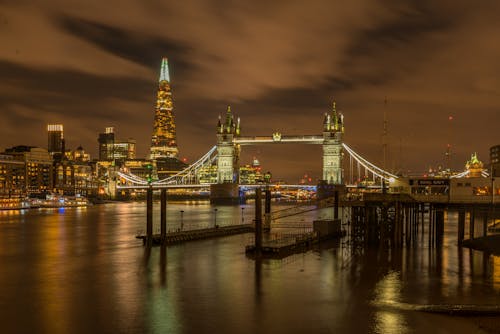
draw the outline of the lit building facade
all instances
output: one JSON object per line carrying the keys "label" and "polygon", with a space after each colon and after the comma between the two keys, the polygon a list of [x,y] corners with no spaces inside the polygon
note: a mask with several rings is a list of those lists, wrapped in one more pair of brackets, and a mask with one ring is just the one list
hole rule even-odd
{"label": "lit building facade", "polygon": [[136,141],[133,139],[126,139],[128,140],[123,140],[115,142],[113,146],[113,155],[112,155],[114,160],[118,160],[135,159],[136,157]]}
{"label": "lit building facade", "polygon": [[32,194],[38,194],[50,192],[52,190],[53,160],[50,154],[46,149],[28,146],[18,146],[5,150],[5,153],[14,157],[14,159],[24,161],[25,166],[24,187],[24,192],[29,195]]}
{"label": "lit building facade", "polygon": [[112,127],[106,127],[104,133],[100,133],[98,137],[99,149],[99,160],[112,160],[113,158],[113,146],[115,141],[114,128]]}
{"label": "lit building facade", "polygon": [[64,150],[64,145],[63,141],[64,139],[63,128],[63,124],[50,124],[47,126],[48,140],[48,144],[47,149],[49,153],[53,156],[56,154],[62,154]]}
{"label": "lit building facade", "polygon": [[72,159],[73,161],[82,163],[83,162],[89,162],[90,160],[90,154],[86,153],[82,146],[80,146],[73,152],[72,153]]}
{"label": "lit building facade", "polygon": [[136,141],[130,138],[126,140],[119,140],[115,139],[114,127],[106,127],[105,133],[100,133],[98,138],[99,148],[99,161],[108,161],[132,159],[136,159]]}
{"label": "lit building facade", "polygon": [[157,97],[152,138],[150,150],[150,159],[167,158],[176,158],[178,155],[178,149],[176,139],[176,128],[173,111],[173,103],[168,64],[167,58],[163,58],[162,60]]}
{"label": "lit building facade", "polygon": [[199,181],[199,183],[204,184],[212,184],[217,183],[217,165],[208,165],[200,168],[197,173],[197,177]]}
{"label": "lit building facade", "polygon": [[4,197],[19,196],[25,193],[25,164],[24,159],[21,159],[12,155],[0,154],[0,197]]}
{"label": "lit building facade", "polygon": [[264,183],[264,176],[261,171],[260,162],[254,158],[251,164],[240,166],[239,171],[240,184],[257,184]]}

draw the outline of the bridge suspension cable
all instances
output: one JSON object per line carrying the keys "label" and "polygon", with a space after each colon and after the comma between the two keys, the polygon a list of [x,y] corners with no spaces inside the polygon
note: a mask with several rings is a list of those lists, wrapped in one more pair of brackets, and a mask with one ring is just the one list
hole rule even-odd
{"label": "bridge suspension cable", "polygon": [[[178,185],[199,184],[199,172],[201,168],[211,166],[213,165],[217,158],[217,147],[213,146],[211,149],[195,162],[184,169],[173,175],[160,180],[151,182],[151,185],[156,186]],[[375,181],[375,177],[390,181],[399,177],[378,167],[364,158],[353,150],[343,142],[342,146],[349,155],[349,164],[351,171],[350,180],[346,181],[353,183],[353,172],[355,162],[356,164],[358,176],[359,178],[361,175],[361,165],[364,169],[365,179],[368,178],[369,171],[373,176],[373,181]],[[144,179],[131,173],[116,172],[120,177],[124,179],[130,184],[140,186],[144,186],[150,184]]]}
{"label": "bridge suspension cable", "polygon": [[117,172],[118,175],[123,178],[127,181],[134,184],[145,185],[149,184],[148,183],[147,181],[131,173],[126,174],[121,172]]}
{"label": "bridge suspension cable", "polygon": [[216,151],[217,147],[213,146],[208,152],[195,162],[183,170],[169,177],[151,183],[154,185],[179,184],[193,183],[197,183],[197,173],[199,169],[205,166],[210,165],[214,162],[217,157]]}
{"label": "bridge suspension cable", "polygon": [[399,177],[395,175],[382,169],[371,163],[358,154],[353,150],[346,144],[342,143],[343,147],[351,157],[355,159],[358,164],[358,171],[359,169],[359,164],[365,168],[365,174],[367,170],[373,174],[373,175],[388,181],[392,179],[396,179]]}

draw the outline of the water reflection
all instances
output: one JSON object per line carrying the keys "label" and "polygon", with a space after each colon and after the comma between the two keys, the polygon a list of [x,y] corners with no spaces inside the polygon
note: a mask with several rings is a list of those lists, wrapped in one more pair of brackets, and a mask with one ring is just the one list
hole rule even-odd
{"label": "water reflection", "polygon": [[[226,333],[285,332],[430,332],[436,328],[459,333],[475,330],[474,323],[461,319],[430,315],[415,310],[424,305],[497,304],[500,296],[500,258],[456,246],[456,213],[447,214],[442,247],[430,247],[427,236],[419,236],[411,246],[396,250],[369,249],[355,252],[342,242],[322,243],[317,249],[280,260],[248,259],[243,251],[250,237],[246,234],[170,246],[147,248],[134,238],[136,231],[145,227],[144,205],[140,203],[120,203],[84,209],[68,209],[61,215],[57,211],[37,210],[0,216],[7,224],[0,224],[0,261],[4,269],[0,278],[0,318],[7,333],[28,332],[78,333],[99,332],[158,332],[185,333],[208,332]],[[213,207],[206,203],[195,205],[168,203],[169,223],[172,229],[179,223],[179,211],[184,210],[185,228],[213,225]],[[241,221],[242,210],[252,220],[252,208],[221,207],[217,211],[217,220],[221,222]],[[308,212],[300,221],[308,222],[318,216],[327,217],[331,211]],[[159,211],[155,216],[155,223],[159,224]]]}
{"label": "water reflection", "polygon": [[375,315],[375,326],[374,331],[377,333],[404,333],[408,331],[408,328],[403,315],[399,312],[391,311],[384,307],[397,304],[401,301],[401,294],[402,285],[400,273],[395,271],[392,271],[387,274],[376,284],[375,291],[375,304],[380,306]]}

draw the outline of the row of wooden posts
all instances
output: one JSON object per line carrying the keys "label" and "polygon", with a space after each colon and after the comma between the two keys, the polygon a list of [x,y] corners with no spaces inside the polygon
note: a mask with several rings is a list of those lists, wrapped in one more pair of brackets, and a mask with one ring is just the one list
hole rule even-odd
{"label": "row of wooden posts", "polygon": [[[445,207],[437,205],[421,203],[411,203],[396,201],[389,202],[367,202],[362,206],[351,206],[350,229],[351,238],[356,241],[368,244],[380,243],[382,245],[388,245],[392,247],[400,247],[404,244],[408,245],[416,240],[419,229],[425,230],[426,222],[428,226],[428,240],[430,246],[436,246],[442,243],[444,232],[444,215]],[[265,220],[263,225],[262,204],[262,188],[256,188],[255,201],[255,243],[256,251],[260,252],[262,248],[262,232],[270,228],[271,198],[271,192],[267,186],[264,190],[265,198],[264,205],[264,214]],[[465,237],[466,213],[469,212],[469,237],[474,239],[475,233],[476,216],[482,216],[483,221],[482,228],[482,235],[487,236],[488,210],[478,210],[473,206],[465,207],[458,208],[458,243],[461,244]],[[146,246],[151,246],[153,242],[153,190],[150,186],[147,190]],[[167,233],[167,189],[160,189],[160,238],[164,243]],[[334,219],[338,219],[338,192],[335,192]],[[427,222],[423,214],[428,211]]]}
{"label": "row of wooden posts", "polygon": [[[262,231],[270,228],[271,198],[271,191],[267,186],[264,191],[265,195],[265,225],[263,228],[262,213],[262,192],[261,188],[256,188],[255,222],[255,238],[256,246],[259,245],[258,250],[262,249]],[[146,218],[146,239],[145,246],[153,246],[153,187],[148,187],[146,195],[146,205],[147,209]],[[167,229],[167,189],[160,189],[160,237],[162,245],[166,241]]]}
{"label": "row of wooden posts", "polygon": [[[153,191],[152,187],[147,188],[146,203],[147,207],[146,222],[146,246],[152,246],[153,242]],[[162,244],[166,241],[167,228],[167,217],[166,213],[167,203],[167,189],[161,189],[160,192],[160,236]]]}
{"label": "row of wooden posts", "polygon": [[[350,233],[354,242],[360,245],[380,244],[381,246],[400,247],[404,244],[409,245],[416,240],[420,228],[423,236],[423,232],[427,227],[429,246],[438,246],[442,244],[444,233],[445,210],[453,210],[442,206],[425,203],[411,203],[395,201],[391,202],[368,202],[361,206],[352,206],[351,211],[351,219]],[[458,212],[458,244],[462,243],[465,237],[465,229],[467,212],[469,219],[469,238],[473,239],[475,235],[475,227],[478,216],[482,216],[482,236],[487,236],[488,209],[480,210],[473,206],[456,208]],[[423,213],[428,212],[427,219]]]}

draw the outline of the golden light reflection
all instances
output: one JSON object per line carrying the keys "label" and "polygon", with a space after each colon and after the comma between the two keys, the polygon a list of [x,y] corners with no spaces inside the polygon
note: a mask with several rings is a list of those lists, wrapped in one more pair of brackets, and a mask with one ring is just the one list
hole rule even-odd
{"label": "golden light reflection", "polygon": [[375,288],[375,299],[374,304],[379,307],[374,316],[375,324],[374,332],[379,333],[401,333],[408,332],[409,329],[403,315],[400,312],[396,307],[392,312],[390,308],[395,307],[400,303],[402,284],[399,272],[394,271],[389,273],[380,281],[379,281]]}
{"label": "golden light reflection", "polygon": [[492,276],[493,283],[493,287],[496,291],[500,291],[500,256],[493,256],[493,278]]}
{"label": "golden light reflection", "polygon": [[62,228],[65,220],[58,216],[50,216],[46,222],[46,227],[40,230],[44,234],[40,237],[41,242],[39,246],[40,262],[38,267],[39,273],[40,286],[38,289],[40,296],[40,300],[44,300],[44,307],[39,311],[45,315],[41,318],[45,320],[44,326],[45,332],[52,333],[67,333],[70,327],[68,320],[58,315],[64,314],[68,307],[69,300],[68,291],[60,282],[64,280],[65,270],[60,263],[66,248],[65,232]]}
{"label": "golden light reflection", "polygon": [[406,323],[402,314],[388,311],[378,311],[375,316],[375,324],[374,333],[403,333],[408,332],[408,329]]}

